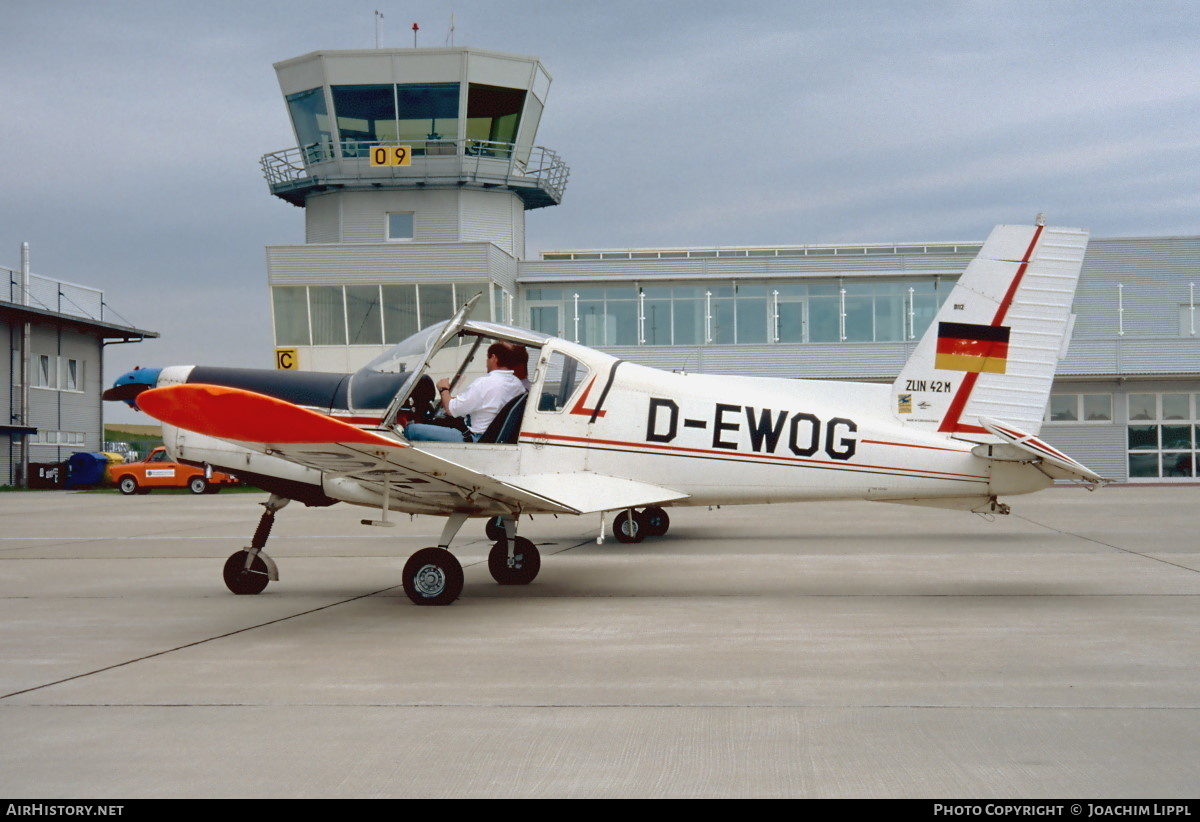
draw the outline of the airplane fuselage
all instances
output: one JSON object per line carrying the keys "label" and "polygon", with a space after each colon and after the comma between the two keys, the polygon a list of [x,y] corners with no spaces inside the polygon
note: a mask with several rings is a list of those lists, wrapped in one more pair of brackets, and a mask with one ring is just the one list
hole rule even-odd
{"label": "airplane fuselage", "polygon": [[[688,495],[672,505],[731,505],[814,500],[859,499],[977,508],[996,496],[1034,492],[1050,485],[1050,479],[1028,464],[991,462],[971,454],[972,443],[908,426],[881,412],[889,401],[888,386],[861,383],[678,374],[629,363],[559,340],[554,348],[587,359],[593,375],[567,407],[545,411],[529,403],[516,444],[418,442],[419,448],[486,475],[501,477],[554,474],[564,486],[589,482],[590,475],[601,474],[671,488]],[[379,486],[302,466],[201,435],[168,427],[168,447],[181,457],[239,473],[279,476],[320,488],[329,498],[369,506],[382,505]],[[389,492],[389,510],[433,513],[424,499],[408,498],[400,485]],[[159,385],[188,381],[189,367],[164,368]],[[494,514],[493,506],[465,499],[458,510],[479,515]],[[323,410],[344,419],[351,410]],[[361,427],[372,428],[371,416]]]}

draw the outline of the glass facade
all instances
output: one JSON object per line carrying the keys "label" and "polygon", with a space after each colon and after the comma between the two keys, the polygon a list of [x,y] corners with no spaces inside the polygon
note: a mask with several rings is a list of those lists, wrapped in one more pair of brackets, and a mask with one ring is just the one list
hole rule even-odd
{"label": "glass facade", "polygon": [[277,286],[272,288],[276,345],[390,345],[404,340],[422,328],[449,318],[461,304],[477,294],[483,294],[470,315],[472,319],[487,320],[492,315],[487,296],[490,289],[488,282],[465,283],[323,286]]}
{"label": "glass facade", "polygon": [[954,277],[927,276],[873,280],[729,280],[665,284],[607,283],[576,287],[530,288],[525,291],[525,324],[534,329],[592,346],[637,345],[725,345],[826,342],[892,342],[920,338],[954,283]]}

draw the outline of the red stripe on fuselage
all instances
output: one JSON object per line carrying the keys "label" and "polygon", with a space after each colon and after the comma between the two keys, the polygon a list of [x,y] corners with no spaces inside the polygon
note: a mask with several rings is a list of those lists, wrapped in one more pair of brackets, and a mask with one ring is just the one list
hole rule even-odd
{"label": "red stripe on fuselage", "polygon": [[699,458],[711,458],[715,456],[740,459],[772,460],[787,463],[811,464],[843,469],[880,470],[903,472],[911,474],[938,475],[948,478],[960,478],[972,480],[989,480],[986,476],[939,471],[923,470],[892,466],[872,465],[839,461],[810,459],[740,451],[725,451],[650,443],[621,441],[542,433],[522,433],[520,438],[522,442],[536,443],[540,441],[551,440],[588,445],[609,445],[635,449],[643,453],[673,453],[683,456],[695,455]]}

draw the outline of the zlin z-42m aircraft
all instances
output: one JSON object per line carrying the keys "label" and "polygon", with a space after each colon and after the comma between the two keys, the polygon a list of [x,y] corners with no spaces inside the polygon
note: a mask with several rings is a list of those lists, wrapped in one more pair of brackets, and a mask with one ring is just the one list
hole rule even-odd
{"label": "zlin z-42m aircraft", "polygon": [[[415,333],[352,375],[184,366],[135,370],[120,377],[104,398],[124,400],[163,422],[165,443],[175,459],[235,474],[271,493],[251,545],[234,553],[224,565],[225,583],[236,594],[260,593],[279,573],[264,549],[276,512],[293,499],[317,507],[339,501],[382,509],[381,519],[362,523],[385,526],[393,511],[446,516],[439,545],[414,552],[402,571],[404,592],[419,605],[448,605],[460,595],[465,575],[449,546],[468,518],[489,518],[489,569],[498,584],[529,584],[541,568],[538,550],[516,531],[522,514],[599,515],[602,541],[608,512],[618,541],[631,542],[667,532],[669,507],[855,499],[1007,514],[998,497],[1035,492],[1062,478],[1098,485],[1105,480],[1037,437],[1057,363],[1069,342],[1072,301],[1087,242],[1086,231],[1038,226],[998,226],[956,284],[893,384],[672,373],[634,364],[569,341],[514,327],[469,320],[470,300],[453,318]],[[432,377],[447,376],[451,394],[463,392],[493,342],[521,345],[528,354],[526,389],[504,406],[478,441],[432,442],[405,438],[406,424],[431,420],[441,405]]]}

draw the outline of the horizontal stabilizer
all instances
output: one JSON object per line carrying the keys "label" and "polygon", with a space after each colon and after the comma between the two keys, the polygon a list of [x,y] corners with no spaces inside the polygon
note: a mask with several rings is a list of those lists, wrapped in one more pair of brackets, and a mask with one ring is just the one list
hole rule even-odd
{"label": "horizontal stabilizer", "polygon": [[976,456],[1001,461],[1035,462],[1044,473],[1054,479],[1072,479],[1098,484],[1106,484],[1107,480],[1037,437],[1023,432],[1009,425],[985,418],[980,418],[979,423],[988,432],[1004,441],[998,445],[979,445],[971,450]]}
{"label": "horizontal stabilizer", "polygon": [[590,473],[559,474],[559,473],[497,477],[498,481],[554,501],[572,509],[580,514],[647,506],[685,499],[688,495],[669,489],[637,481]]}

